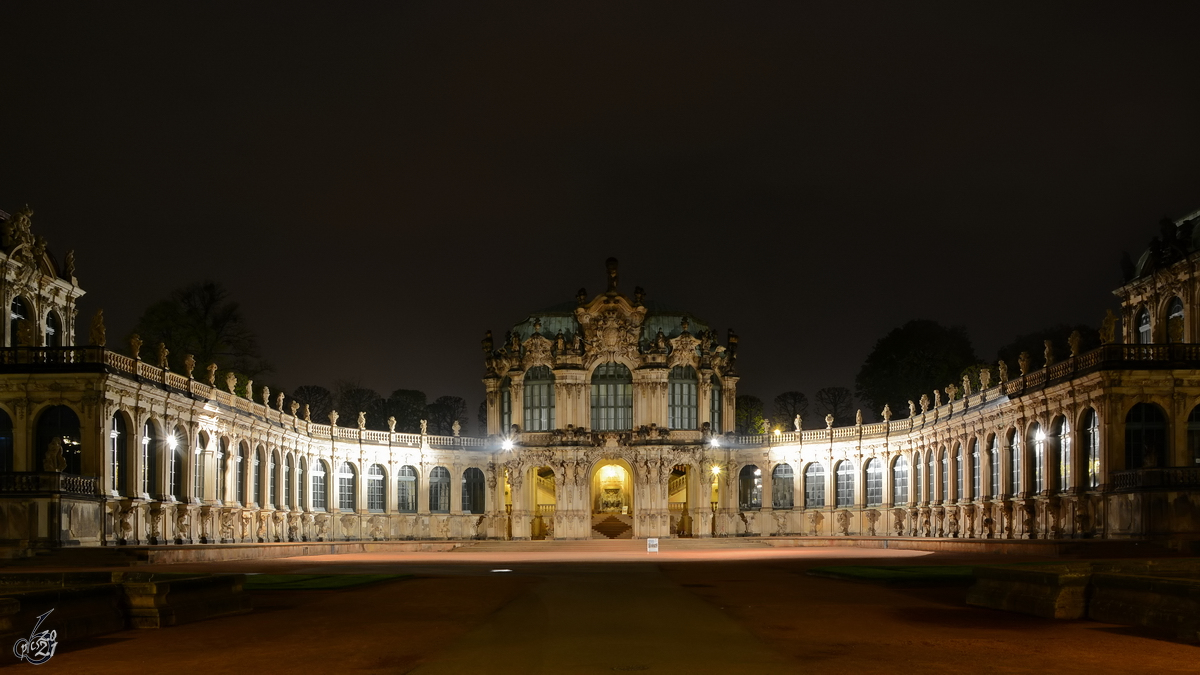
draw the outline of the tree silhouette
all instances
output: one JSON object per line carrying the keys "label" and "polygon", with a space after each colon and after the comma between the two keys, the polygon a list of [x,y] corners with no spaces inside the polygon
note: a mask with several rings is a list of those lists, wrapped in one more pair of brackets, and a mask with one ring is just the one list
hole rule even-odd
{"label": "tree silhouette", "polygon": [[818,411],[823,415],[834,415],[834,426],[846,426],[854,423],[855,419],[853,397],[851,391],[845,387],[826,387],[817,391],[815,397]]}
{"label": "tree silhouette", "polygon": [[807,427],[808,421],[808,409],[809,403],[807,398],[803,393],[796,391],[789,391],[778,395],[774,400],[774,411],[772,417],[772,425],[785,431],[794,430],[794,422],[795,418],[798,414]]}
{"label": "tree silhouette", "polygon": [[907,400],[919,400],[920,395],[943,389],[950,383],[960,384],[963,370],[978,363],[971,341],[962,327],[949,328],[930,320],[913,320],[891,331],[877,342],[863,364],[855,380],[856,395],[874,415],[879,415],[886,403],[897,418],[908,410]]}

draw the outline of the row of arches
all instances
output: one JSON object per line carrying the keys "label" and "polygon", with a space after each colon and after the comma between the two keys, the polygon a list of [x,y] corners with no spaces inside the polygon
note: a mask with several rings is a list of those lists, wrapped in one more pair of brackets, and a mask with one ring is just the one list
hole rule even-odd
{"label": "row of arches", "polygon": [[[37,318],[30,302],[22,296],[16,295],[10,304],[10,320],[6,346],[11,347],[18,346],[19,342],[18,338],[21,322],[28,320],[33,321]],[[57,310],[49,309],[42,321],[34,321],[40,328],[42,342],[39,346],[56,347],[65,346],[63,323],[62,319]]]}
{"label": "row of arches", "polygon": [[[596,367],[590,379],[590,396],[591,428],[597,430],[630,430],[633,426],[633,377],[628,367],[619,362],[605,362]],[[555,376],[548,366],[536,366],[527,371],[521,381],[521,400],[523,415],[523,430],[533,432],[556,429],[555,410]],[[675,366],[668,371],[667,392],[668,427],[672,429],[694,430],[699,428],[700,391],[698,374],[692,366]],[[715,431],[721,431],[721,384],[714,374],[710,377],[708,402],[711,424]],[[502,429],[509,429],[513,423],[512,380],[506,376],[500,384],[500,412]]]}
{"label": "row of arches", "polygon": [[1138,344],[1169,343],[1180,343],[1185,341],[1185,310],[1183,301],[1177,296],[1172,296],[1162,304],[1155,317],[1148,306],[1143,306],[1136,310],[1134,317],[1134,324],[1135,332],[1133,337]]}

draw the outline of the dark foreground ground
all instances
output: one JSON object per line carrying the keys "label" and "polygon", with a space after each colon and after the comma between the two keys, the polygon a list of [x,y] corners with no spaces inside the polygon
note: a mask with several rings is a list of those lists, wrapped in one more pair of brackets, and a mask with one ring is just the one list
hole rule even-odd
{"label": "dark foreground ground", "polygon": [[[253,613],[158,630],[131,630],[78,642],[61,635],[59,651],[37,673],[560,673],[1200,673],[1200,647],[1170,642],[1132,629],[1086,621],[1056,621],[965,606],[963,587],[896,588],[807,576],[807,568],[832,565],[934,565],[1006,563],[1029,559],[861,549],[764,549],[644,553],[643,542],[613,542],[610,548],[558,552],[512,551],[342,555],[257,561],[159,566],[162,571],[228,571],[285,574],[378,573],[411,574],[409,578],[340,590],[255,591]],[[33,668],[8,656],[6,673]]]}

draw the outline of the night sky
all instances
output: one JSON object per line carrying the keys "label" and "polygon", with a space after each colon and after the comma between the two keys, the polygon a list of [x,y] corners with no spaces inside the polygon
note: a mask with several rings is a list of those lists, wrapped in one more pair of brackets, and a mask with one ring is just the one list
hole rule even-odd
{"label": "night sky", "polygon": [[621,288],[690,312],[740,336],[740,390],[769,400],[784,390],[848,386],[877,338],[913,317],[966,326],[983,358],[1014,337],[1057,322],[1098,324],[1120,283],[1119,254],[1143,250],[1163,216],[1179,217],[1200,207],[1200,3],[720,3],[551,3],[540,6],[390,3],[20,3],[0,5],[4,36],[0,66],[0,209],[11,212],[27,203],[57,258],[74,248],[82,287],[79,340],[95,308],[104,307],[111,344],[121,342],[144,307],[182,285],[211,277],[233,291],[276,372],[260,381],[285,388],[354,378],[384,394],[401,387],[467,397],[471,416],[482,397],[480,340],[485,330],[503,331],[538,309],[604,290],[606,257],[621,259]]}

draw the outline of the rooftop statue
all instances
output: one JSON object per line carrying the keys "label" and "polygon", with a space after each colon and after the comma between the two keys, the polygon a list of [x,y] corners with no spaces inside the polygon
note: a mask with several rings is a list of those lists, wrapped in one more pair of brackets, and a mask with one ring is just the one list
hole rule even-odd
{"label": "rooftop statue", "polygon": [[207,382],[210,387],[215,387],[216,385],[215,380],[218,367],[216,363],[211,363],[206,367],[207,373]]}
{"label": "rooftop statue", "polygon": [[1008,364],[1003,360],[998,361],[998,367],[999,379],[1000,383],[1005,383],[1009,381]]}
{"label": "rooftop statue", "polygon": [[1054,352],[1052,340],[1044,340],[1044,351],[1045,367],[1050,367],[1054,362]]}
{"label": "rooftop statue", "polygon": [[98,309],[92,319],[89,334],[89,341],[92,346],[101,347],[106,347],[106,333],[103,316],[103,309]]}
{"label": "rooftop statue", "polygon": [[618,294],[618,262],[616,258],[611,257],[606,260],[606,265],[608,280],[608,285],[606,294],[611,296]]}
{"label": "rooftop statue", "polygon": [[1018,364],[1021,376],[1024,377],[1031,369],[1031,356],[1026,350],[1025,352],[1021,352],[1018,358]]}
{"label": "rooftop statue", "polygon": [[169,370],[169,364],[168,359],[169,351],[164,342],[160,342],[157,348],[157,363],[158,367],[164,370]]}
{"label": "rooftop statue", "polygon": [[1111,344],[1115,342],[1115,336],[1117,317],[1111,309],[1108,309],[1106,315],[1102,321],[1100,332],[1100,340],[1102,344]]}
{"label": "rooftop statue", "polygon": [[129,337],[130,356],[136,360],[140,360],[140,350],[143,344],[143,342],[138,334],[134,333]]}
{"label": "rooftop statue", "polygon": [[191,354],[185,354],[184,367],[186,375],[189,380],[194,379],[193,375],[196,364],[195,356]]}
{"label": "rooftop statue", "polygon": [[1079,331],[1075,329],[1068,338],[1068,344],[1070,352],[1070,357],[1074,358],[1078,357],[1080,353],[1082,337]]}

